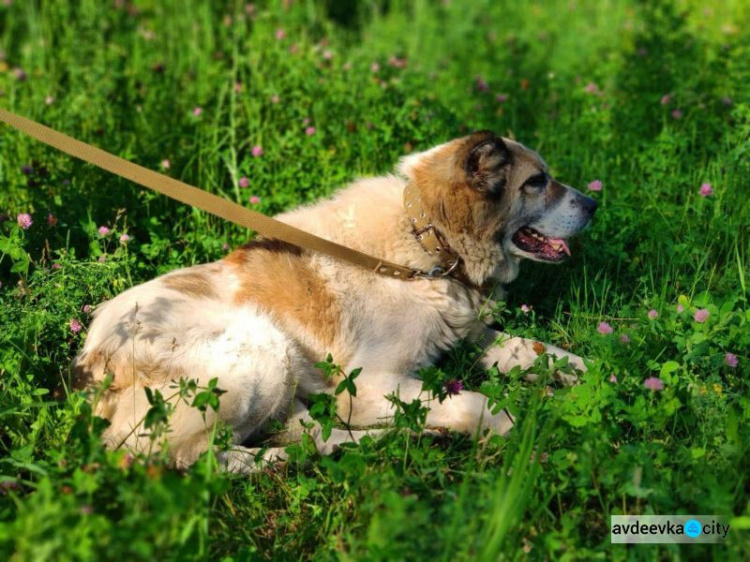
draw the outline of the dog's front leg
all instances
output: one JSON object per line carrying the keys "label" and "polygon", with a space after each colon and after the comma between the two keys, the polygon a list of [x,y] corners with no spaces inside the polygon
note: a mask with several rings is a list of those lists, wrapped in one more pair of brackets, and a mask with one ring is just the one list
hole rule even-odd
{"label": "dog's front leg", "polygon": [[[514,367],[519,366],[523,369],[527,369],[533,365],[539,355],[545,353],[559,358],[568,357],[570,363],[575,369],[585,372],[586,368],[582,358],[557,347],[524,338],[511,336],[508,334],[487,328],[481,343],[485,351],[479,362],[483,368],[488,369],[496,364],[500,372],[507,373]],[[561,383],[574,384],[578,380],[576,376],[557,372],[556,376]],[[535,381],[538,377],[532,373],[525,377],[530,381]]]}
{"label": "dog's front leg", "polygon": [[[362,427],[392,423],[396,406],[384,396],[394,394],[402,401],[408,403],[418,399],[429,408],[425,426],[432,429],[446,428],[455,431],[471,434],[488,429],[501,435],[506,435],[514,425],[512,417],[504,410],[494,414],[489,410],[487,397],[477,392],[465,391],[446,398],[442,403],[430,393],[422,390],[422,381],[414,378],[400,375],[380,376],[379,384],[373,385],[358,384],[356,398],[353,402],[351,420],[352,425]],[[348,416],[349,400],[339,400],[338,405],[340,409],[344,409],[344,416]]]}

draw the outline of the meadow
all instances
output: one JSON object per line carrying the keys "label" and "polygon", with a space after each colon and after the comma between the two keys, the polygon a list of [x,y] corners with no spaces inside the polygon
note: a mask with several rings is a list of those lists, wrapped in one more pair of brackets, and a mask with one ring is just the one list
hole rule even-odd
{"label": "meadow", "polygon": [[[176,268],[220,259],[252,234],[61,154],[2,126],[0,148],[0,559],[23,561],[60,560],[750,560],[750,58],[750,4],[743,0],[554,0],[533,3],[491,0],[275,0],[252,2],[184,0],[6,0],[0,3],[0,106],[149,167],[270,215],[325,196],[356,177],[389,172],[401,156],[477,129],[491,129],[539,150],[558,179],[596,198],[600,206],[592,226],[572,244],[573,258],[561,266],[527,263],[494,313],[506,331],[559,345],[591,360],[579,386],[525,382],[518,370],[506,377],[474,367],[478,349],[463,344],[423,377],[431,384],[457,378],[509,408],[521,422],[511,436],[415,438],[405,429],[419,424],[418,413],[406,408],[393,432],[323,458],[304,444],[290,447],[291,460],[246,477],[221,473],[211,453],[186,472],[174,471],[160,456],[106,451],[99,440],[104,421],[93,416],[85,393],[71,390],[69,370],[97,304],[132,286]],[[608,534],[611,514],[712,514],[726,517],[732,527],[725,543],[710,545],[612,545]]]}

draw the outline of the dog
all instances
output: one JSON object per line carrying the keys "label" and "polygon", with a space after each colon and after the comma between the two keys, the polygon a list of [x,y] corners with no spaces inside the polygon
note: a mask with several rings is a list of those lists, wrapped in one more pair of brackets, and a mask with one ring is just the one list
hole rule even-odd
{"label": "dog", "polygon": [[[423,389],[417,370],[430,365],[461,340],[477,341],[487,346],[480,364],[506,372],[515,366],[530,367],[542,352],[566,358],[580,371],[587,369],[581,358],[561,349],[493,331],[479,317],[490,286],[501,287],[517,278],[521,259],[557,263],[571,255],[566,240],[586,227],[598,206],[594,200],[552,179],[540,155],[519,143],[484,130],[402,158],[394,175],[357,180],[328,199],[278,215],[276,219],[350,248],[431,274],[411,279],[387,278],[347,262],[271,239],[255,239],[217,262],[180,269],[130,289],[97,307],[83,348],[72,364],[79,385],[97,387],[107,378],[110,383],[95,402],[95,413],[110,422],[103,436],[108,445],[140,452],[154,446],[143,421],[150,405],[145,389],[160,390],[174,406],[165,448],[178,467],[189,467],[209,446],[209,431],[218,420],[231,430],[233,448],[220,453],[223,466],[229,471],[248,472],[266,460],[285,459],[284,445],[302,438],[304,423],[321,454],[380,431],[393,417],[395,405],[384,397],[395,393],[406,403],[418,398],[429,402],[425,428],[507,434],[515,422],[505,410],[493,414],[484,395],[466,390],[439,402]],[[313,427],[307,405],[311,393],[333,393],[342,375],[327,378],[316,365],[329,354],[344,374],[361,367],[355,394],[336,394],[337,412],[351,427],[333,430],[325,441],[319,426]],[[196,380],[202,388],[214,377],[223,391],[218,409],[201,412],[176,398],[169,388],[180,378]],[[262,438],[275,420],[287,427],[276,436],[278,447],[258,449],[242,446],[250,440]]]}

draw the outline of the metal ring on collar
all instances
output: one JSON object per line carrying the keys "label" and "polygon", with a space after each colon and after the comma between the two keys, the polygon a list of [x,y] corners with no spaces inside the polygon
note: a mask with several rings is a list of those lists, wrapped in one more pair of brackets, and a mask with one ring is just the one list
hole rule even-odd
{"label": "metal ring on collar", "polygon": [[415,277],[420,278],[434,279],[441,278],[445,277],[449,275],[456,269],[459,264],[460,259],[455,259],[447,270],[443,267],[439,266],[434,267],[427,272],[421,272],[416,274]]}

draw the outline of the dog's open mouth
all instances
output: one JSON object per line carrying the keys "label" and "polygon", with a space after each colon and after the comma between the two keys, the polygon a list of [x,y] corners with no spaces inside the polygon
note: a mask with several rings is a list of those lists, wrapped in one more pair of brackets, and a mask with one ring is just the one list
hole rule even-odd
{"label": "dog's open mouth", "polygon": [[541,260],[554,262],[563,260],[567,256],[571,255],[570,251],[565,240],[561,238],[548,237],[542,234],[538,231],[528,226],[525,226],[516,231],[512,238],[512,242],[520,249],[525,252],[532,254],[534,258]]}

